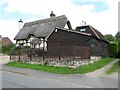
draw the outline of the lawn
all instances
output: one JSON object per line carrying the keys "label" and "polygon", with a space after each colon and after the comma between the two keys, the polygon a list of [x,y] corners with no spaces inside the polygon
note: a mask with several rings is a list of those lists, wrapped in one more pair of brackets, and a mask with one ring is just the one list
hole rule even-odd
{"label": "lawn", "polygon": [[21,62],[11,62],[6,64],[7,66],[11,66],[21,68],[28,68],[36,70],[48,72],[52,73],[61,74],[82,74],[92,72],[106,65],[112,61],[116,59],[113,58],[106,58],[102,59],[98,61],[95,62],[95,63],[84,66],[79,67],[75,69],[66,67],[62,67],[50,66],[39,65],[41,64],[37,65],[39,64],[29,64]]}
{"label": "lawn", "polygon": [[111,74],[115,72],[117,72],[120,67],[120,60],[119,60],[114,64],[113,65],[113,66],[109,68],[106,72],[106,74],[110,75]]}

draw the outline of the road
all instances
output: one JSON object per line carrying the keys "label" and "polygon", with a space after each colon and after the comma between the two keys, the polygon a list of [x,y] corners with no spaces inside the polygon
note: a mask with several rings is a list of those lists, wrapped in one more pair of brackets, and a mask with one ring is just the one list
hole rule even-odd
{"label": "road", "polygon": [[[0,68],[1,69],[0,72],[2,72],[2,88],[118,88],[118,79],[109,77],[97,77],[91,76],[92,74],[91,75],[79,74],[73,74],[65,75],[59,74],[55,74],[39,71],[29,69],[25,69],[12,67],[5,66],[3,62],[2,68]],[[1,67],[1,63],[0,65]]]}
{"label": "road", "polygon": [[[2,71],[2,87],[5,88],[118,88],[118,80],[108,77],[90,77],[83,75],[75,74],[75,75],[73,74],[67,75],[53,74],[44,72],[40,72],[28,69],[29,70],[25,69],[23,70],[28,73],[30,73],[28,74],[9,71]],[[18,71],[20,70],[22,69],[18,69]],[[31,73],[28,72],[33,72]]]}
{"label": "road", "polygon": [[9,72],[4,72],[3,70],[3,72],[2,87],[5,88],[80,88],[84,87],[80,85],[75,84],[77,85],[71,83],[55,81],[48,78],[42,78],[44,77],[37,78],[30,76],[22,75]]}

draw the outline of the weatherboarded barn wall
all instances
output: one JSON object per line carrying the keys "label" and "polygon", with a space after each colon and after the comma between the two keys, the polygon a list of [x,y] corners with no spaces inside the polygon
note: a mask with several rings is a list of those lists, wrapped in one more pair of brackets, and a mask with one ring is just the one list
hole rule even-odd
{"label": "weatherboarded barn wall", "polygon": [[80,26],[76,27],[76,29],[75,30],[80,32],[83,33],[90,34],[91,39],[84,43],[86,44],[83,45],[87,46],[86,45],[90,47],[92,51],[91,50],[92,56],[99,56],[104,57],[108,57],[109,55],[108,48],[109,50],[108,46],[109,48],[109,43],[101,33],[93,27],[89,25],[84,25],[86,26]]}
{"label": "weatherboarded barn wall", "polygon": [[[91,49],[89,47],[85,46],[84,47],[84,42],[86,41],[91,37],[86,36],[81,34],[81,35],[78,33],[74,33],[66,30],[60,29],[56,29],[49,37],[47,43],[48,48],[48,52],[52,49],[50,48],[55,48],[53,49],[58,50],[59,47],[61,52],[60,54],[63,56],[75,56],[73,57],[79,56],[82,60],[83,58],[86,59],[90,59],[91,53]],[[80,54],[85,53],[82,55]],[[84,39],[81,39],[82,38]]]}
{"label": "weatherboarded barn wall", "polygon": [[[106,57],[109,56],[108,53],[108,43],[102,40],[95,37],[93,37],[88,33],[89,34],[74,31],[70,30],[56,29],[58,30],[56,30],[49,36],[48,41],[48,51],[49,49],[49,48],[53,47],[57,47],[59,46],[65,49],[67,48],[65,47],[70,47],[72,48],[73,46],[80,47],[85,47],[89,48],[91,53],[88,55],[87,51],[86,50],[86,55],[96,56]],[[67,50],[66,52],[68,52]]]}

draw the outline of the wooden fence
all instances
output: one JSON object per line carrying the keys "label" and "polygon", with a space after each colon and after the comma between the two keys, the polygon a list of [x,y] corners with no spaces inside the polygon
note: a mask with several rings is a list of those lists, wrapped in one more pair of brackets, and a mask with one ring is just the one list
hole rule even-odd
{"label": "wooden fence", "polygon": [[25,62],[34,61],[40,62],[43,61],[41,62],[50,61],[65,61],[69,60],[67,61],[71,60],[69,61],[79,60],[90,59],[91,55],[91,49],[87,47],[83,47],[71,46],[73,47],[67,46],[63,47],[57,46],[55,47],[51,47],[47,49],[49,50],[45,51],[38,49],[31,49],[33,48],[29,49],[23,48],[19,49],[15,49],[11,51],[10,60],[19,61],[27,61]]}

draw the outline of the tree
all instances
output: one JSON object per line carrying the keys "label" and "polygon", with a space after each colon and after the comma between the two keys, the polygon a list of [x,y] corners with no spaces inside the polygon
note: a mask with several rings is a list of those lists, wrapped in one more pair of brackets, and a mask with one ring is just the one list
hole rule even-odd
{"label": "tree", "polygon": [[120,32],[118,32],[115,36],[118,43],[120,46]]}
{"label": "tree", "polygon": [[118,52],[118,44],[115,42],[110,42],[109,45],[109,51],[110,57],[114,58],[115,57],[117,56]]}
{"label": "tree", "polygon": [[120,58],[120,32],[116,32],[118,33],[115,35],[118,45],[118,50],[117,57]]}
{"label": "tree", "polygon": [[16,46],[14,45],[3,45],[2,48],[2,53],[6,54],[10,54],[10,51]]}
{"label": "tree", "polygon": [[112,36],[112,34],[107,34],[103,36],[110,42],[116,42],[116,37]]}
{"label": "tree", "polygon": [[114,36],[113,36],[110,34],[108,34],[104,35],[107,40],[109,43],[109,51],[110,57],[120,57],[120,33],[119,32]]}

